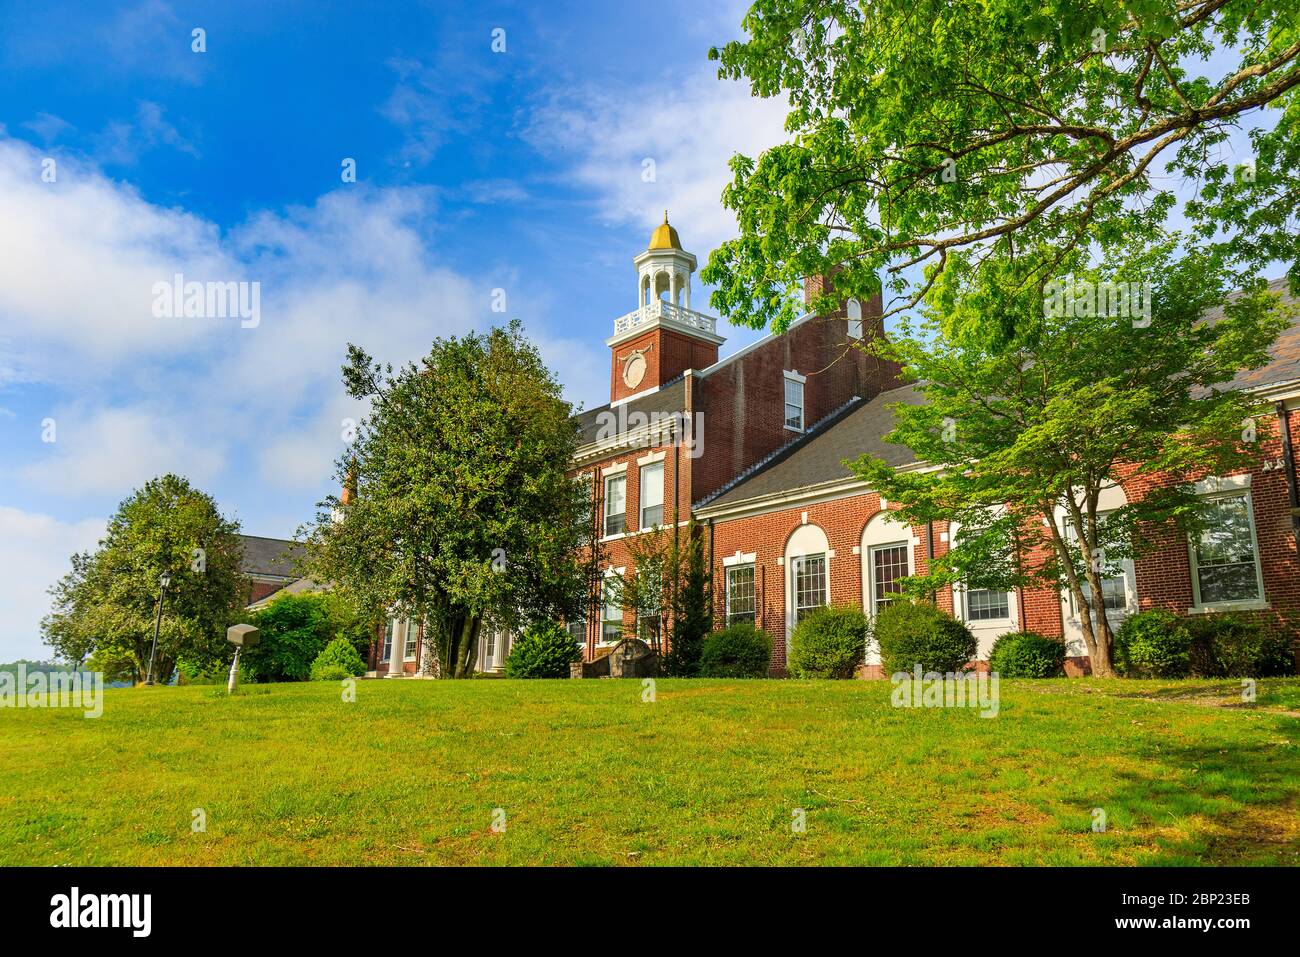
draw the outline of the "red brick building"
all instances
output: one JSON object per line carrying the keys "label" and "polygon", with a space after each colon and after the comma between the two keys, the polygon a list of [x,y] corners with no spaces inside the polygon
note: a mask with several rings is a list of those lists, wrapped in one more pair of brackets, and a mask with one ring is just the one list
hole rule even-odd
{"label": "red brick building", "polygon": [[[610,402],[577,415],[580,437],[571,474],[590,489],[596,572],[583,616],[569,625],[589,661],[607,651],[625,635],[659,627],[614,600],[608,582],[634,573],[631,545],[641,534],[682,534],[693,518],[712,566],[715,625],[750,620],[774,637],[772,674],[784,674],[790,633],[799,616],[818,605],[851,603],[872,614],[898,590],[897,579],[920,572],[961,532],[944,522],[910,528],[842,463],[869,452],[904,470],[925,468],[908,450],[882,441],[892,427],[891,404],[922,402],[920,391],[901,383],[898,366],[868,356],[854,345],[884,333],[879,299],[845,302],[833,315],[804,315],[787,329],[722,358],[716,319],[691,308],[692,278],[697,265],[666,218],[636,258],[637,308],[615,320],[610,338]],[[1277,342],[1270,365],[1235,382],[1270,403],[1274,413],[1259,425],[1259,462],[1249,472],[1206,479],[1201,489],[1219,513],[1217,553],[1173,537],[1104,583],[1105,599],[1114,625],[1134,611],[1158,606],[1192,614],[1233,609],[1268,615],[1300,613],[1297,470],[1293,452],[1300,435],[1300,332],[1297,325]],[[1044,588],[1004,593],[956,588],[938,595],[939,605],[969,623],[985,659],[997,635],[1025,628],[1065,639],[1072,674],[1088,670],[1077,613],[1069,596]],[[394,618],[377,638],[369,660],[372,675],[420,675],[423,646],[417,624]],[[500,672],[513,641],[507,632],[482,634],[475,669]],[[1136,483],[1110,489],[1101,508],[1115,508],[1144,489]],[[809,280],[806,299],[821,291],[819,280]],[[868,674],[879,674],[878,659],[868,656]],[[1283,422],[1292,442],[1281,441]]]}
{"label": "red brick building", "polygon": [[[716,625],[749,619],[774,636],[773,674],[784,673],[790,632],[799,616],[817,605],[851,603],[872,614],[897,591],[897,579],[923,571],[961,530],[941,523],[909,528],[891,515],[889,505],[842,465],[868,451],[903,469],[925,468],[907,449],[882,442],[892,426],[891,404],[921,402],[918,390],[900,383],[897,369],[852,347],[860,338],[883,335],[879,301],[847,302],[833,315],[806,315],[786,330],[721,359],[715,319],[690,309],[690,281],[696,264],[666,220],[637,259],[637,309],[616,320],[611,338],[611,402],[578,417],[582,436],[574,474],[591,488],[602,578],[632,573],[628,540],[657,526],[680,529],[692,517],[703,530],[713,572]],[[1275,346],[1271,363],[1236,382],[1270,403],[1273,413],[1258,425],[1259,460],[1249,472],[1208,478],[1199,486],[1217,517],[1215,542],[1174,537],[1104,582],[1106,607],[1116,626],[1127,614],[1157,606],[1192,615],[1230,609],[1274,616],[1300,613],[1300,546],[1295,449],[1300,433],[1300,327],[1291,327]],[[1072,673],[1088,667],[1077,614],[1070,597],[1045,588],[1004,593],[956,588],[938,596],[940,605],[968,623],[978,638],[981,660],[999,634],[1025,628],[1065,639]],[[590,659],[636,628],[633,612],[610,602],[597,585],[574,632]],[[1103,512],[1143,493],[1140,483],[1120,484],[1106,493]],[[869,656],[869,671],[879,672],[878,661]]]}
{"label": "red brick building", "polygon": [[[575,456],[575,478],[590,486],[602,578],[632,574],[629,540],[656,528],[678,535],[695,513],[695,505],[761,468],[862,403],[898,386],[898,366],[869,357],[853,345],[864,337],[882,335],[879,301],[849,302],[835,315],[801,317],[785,333],[765,338],[723,359],[715,319],[689,308],[696,257],[683,250],[677,232],[665,219],[645,251],[636,257],[638,308],[616,320],[607,344],[611,350],[611,402],[579,415],[580,445]],[[638,626],[633,611],[616,606],[599,585],[593,588],[585,618],[570,625],[589,659]]]}

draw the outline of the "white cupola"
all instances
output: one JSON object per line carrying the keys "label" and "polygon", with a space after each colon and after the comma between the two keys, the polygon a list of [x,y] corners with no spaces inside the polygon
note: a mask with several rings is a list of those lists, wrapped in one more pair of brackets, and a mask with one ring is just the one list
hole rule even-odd
{"label": "white cupola", "polygon": [[654,230],[648,248],[633,259],[638,273],[638,309],[648,305],[655,299],[662,299],[672,305],[691,309],[691,277],[697,266],[696,256],[683,250],[676,229],[669,224],[666,209],[663,223]]}

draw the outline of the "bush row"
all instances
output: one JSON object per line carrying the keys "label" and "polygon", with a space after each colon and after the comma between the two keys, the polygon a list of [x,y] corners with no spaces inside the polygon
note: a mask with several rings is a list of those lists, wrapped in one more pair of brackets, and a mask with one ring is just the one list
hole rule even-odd
{"label": "bush row", "polygon": [[[966,625],[930,603],[898,599],[879,611],[873,625],[860,609],[849,606],[820,607],[798,623],[792,633],[788,669],[792,678],[850,679],[862,662],[870,639],[876,640],[885,674],[913,671],[918,664],[924,672],[961,672],[977,654],[977,640]],[[1250,618],[1228,614],[1183,617],[1155,609],[1128,617],[1115,637],[1115,669],[1124,676],[1157,678],[1267,676],[1292,673],[1295,665],[1287,633]],[[771,663],[772,637],[748,623],[733,625],[706,635],[700,654],[698,674],[703,677],[734,678],[766,677]],[[1065,646],[1062,641],[1024,630],[997,637],[989,655],[989,670],[1007,678],[1050,678],[1064,675]],[[570,663],[582,658],[571,636],[558,624],[529,627],[516,643],[505,668],[510,677],[567,677]]]}
{"label": "bush row", "polygon": [[1128,617],[1115,636],[1115,668],[1120,674],[1132,677],[1167,678],[1196,677],[1262,677],[1290,674],[1295,666],[1290,637],[1285,631],[1252,618],[1231,614],[1180,617],[1167,610],[1153,609]]}

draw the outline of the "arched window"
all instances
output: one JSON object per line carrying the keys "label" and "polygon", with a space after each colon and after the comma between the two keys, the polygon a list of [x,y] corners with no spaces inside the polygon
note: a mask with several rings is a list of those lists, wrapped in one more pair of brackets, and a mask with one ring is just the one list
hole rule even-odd
{"label": "arched window", "polygon": [[871,618],[901,594],[901,580],[913,574],[915,539],[909,526],[885,510],[872,518],[863,530],[861,554],[863,565],[864,609]]}
{"label": "arched window", "polygon": [[834,556],[824,531],[816,525],[803,524],[793,533],[787,542],[784,554],[785,575],[787,652],[790,633],[799,621],[817,607],[830,604],[830,561]]}

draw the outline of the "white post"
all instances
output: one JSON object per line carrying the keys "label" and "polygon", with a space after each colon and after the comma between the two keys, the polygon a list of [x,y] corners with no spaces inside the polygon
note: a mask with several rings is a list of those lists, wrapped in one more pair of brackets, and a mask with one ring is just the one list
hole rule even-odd
{"label": "white post", "polygon": [[228,677],[228,693],[233,694],[237,688],[239,656],[241,648],[237,646]]}
{"label": "white post", "polygon": [[406,632],[409,623],[402,622],[400,628],[395,624],[394,629],[392,646],[390,652],[390,659],[388,675],[401,677],[404,673],[403,667]]}

